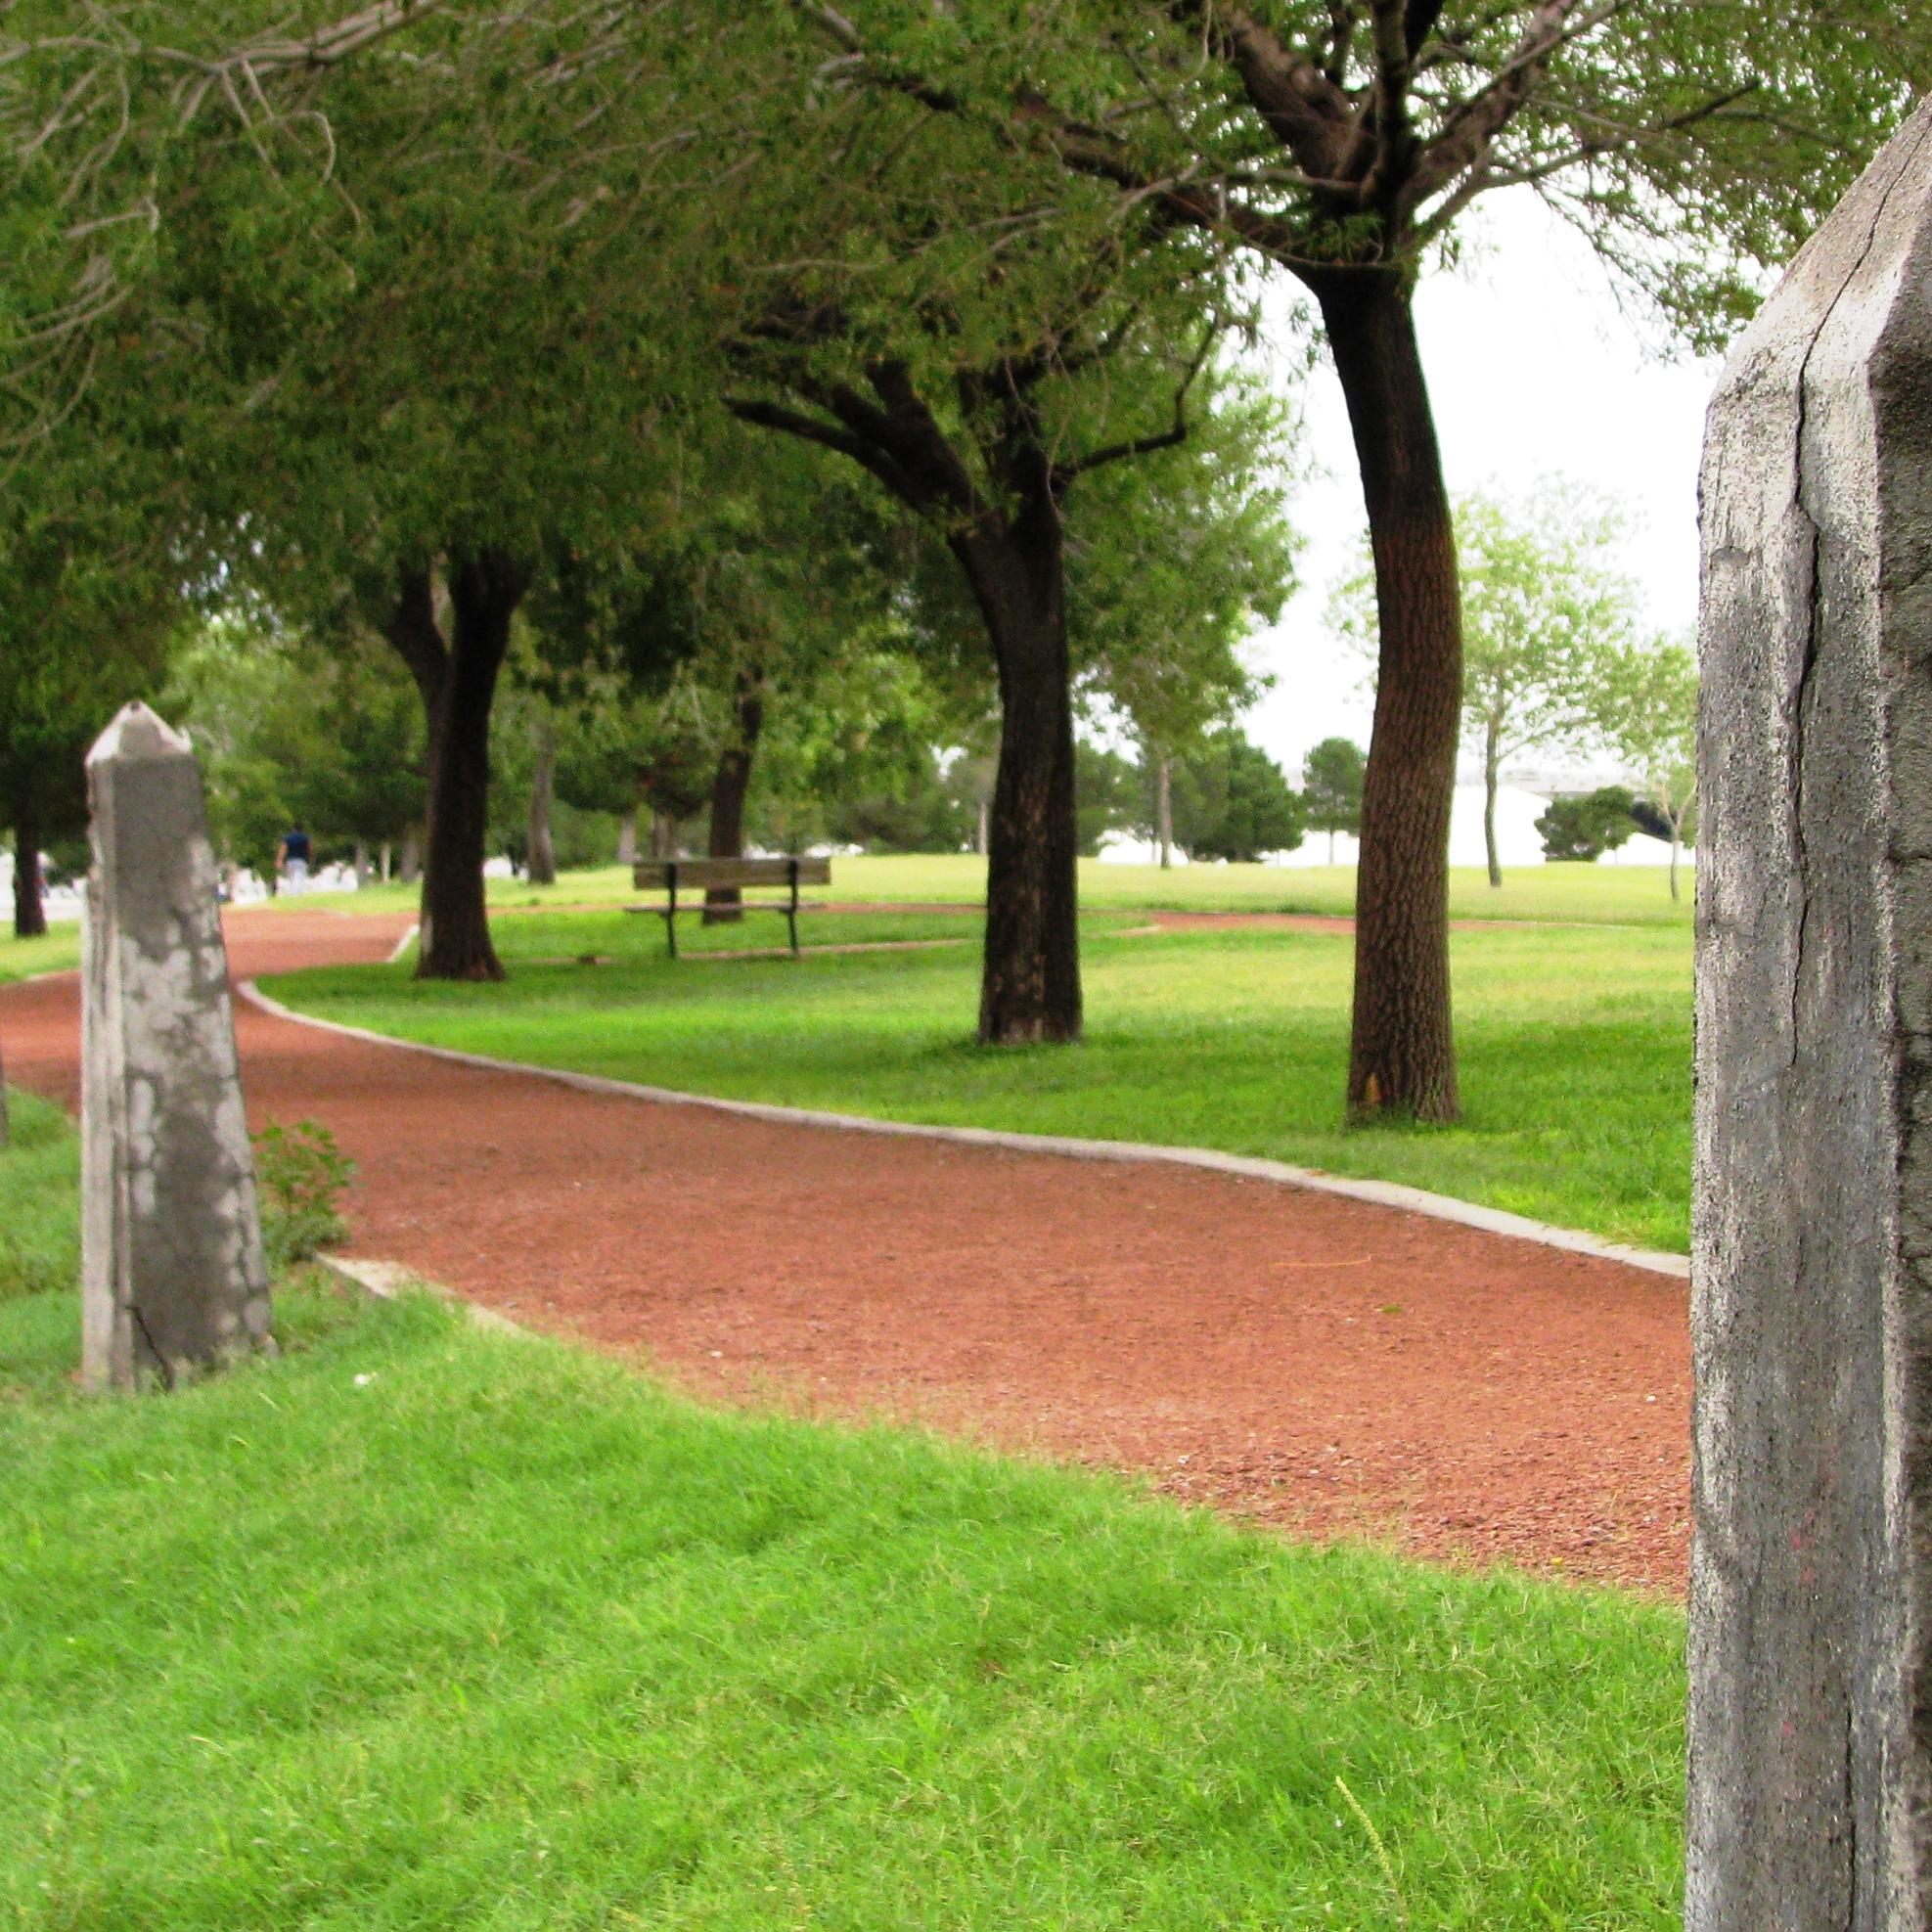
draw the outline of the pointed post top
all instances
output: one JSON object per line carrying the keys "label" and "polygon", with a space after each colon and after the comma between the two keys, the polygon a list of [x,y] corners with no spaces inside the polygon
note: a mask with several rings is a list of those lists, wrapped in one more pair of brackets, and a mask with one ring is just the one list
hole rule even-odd
{"label": "pointed post top", "polygon": [[[1927,95],[1796,255],[1786,274],[1731,348],[1718,385],[1720,407],[1736,391],[1748,391],[1770,366],[1805,362],[1821,342],[1828,348],[1820,370],[1858,366],[1881,354],[1887,338],[1906,316],[1921,316],[1927,306],[1923,271],[1932,247],[1932,94]],[[1922,339],[1910,352],[1923,356]]]}
{"label": "pointed post top", "polygon": [[170,726],[141,700],[133,700],[123,706],[91,748],[85,761],[89,769],[101,764],[143,762],[192,755],[192,746],[187,737]]}

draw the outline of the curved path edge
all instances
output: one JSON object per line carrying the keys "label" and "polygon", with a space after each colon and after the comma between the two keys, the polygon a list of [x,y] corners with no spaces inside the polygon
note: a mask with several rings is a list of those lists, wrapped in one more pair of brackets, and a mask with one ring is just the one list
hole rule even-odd
{"label": "curved path edge", "polygon": [[1184,1166],[1332,1194],[1686,1281],[1690,1275],[1687,1256],[1625,1246],[1575,1231],[1396,1183],[1347,1178],[1261,1157],[1243,1156],[1207,1148],[1043,1135],[1004,1130],[918,1123],[697,1094],[434,1046],[310,1015],[274,1000],[251,977],[238,983],[239,995],[274,1018],[367,1043],[411,1052],[483,1070],[541,1078],[585,1092],[705,1109],[759,1120],[838,1131],[917,1139],[1096,1161]]}

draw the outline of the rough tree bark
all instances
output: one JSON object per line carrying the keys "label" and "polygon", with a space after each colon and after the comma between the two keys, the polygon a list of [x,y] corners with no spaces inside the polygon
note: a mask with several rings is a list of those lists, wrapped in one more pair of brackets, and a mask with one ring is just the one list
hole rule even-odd
{"label": "rough tree bark", "polygon": [[1003,719],[989,821],[987,902],[979,1029],[983,1044],[1010,1045],[1076,1041],[1083,1025],[1077,927],[1077,832],[1070,668],[1066,636],[1062,522],[1043,467],[1033,488],[1003,517],[988,517],[951,541],[983,615],[996,658]]}
{"label": "rough tree bark", "polygon": [[30,786],[24,787],[15,801],[14,813],[16,840],[13,891],[14,932],[19,939],[39,936],[47,931],[44,902],[44,880],[40,867],[41,818]]}
{"label": "rough tree bark", "polygon": [[[743,809],[764,719],[764,678],[762,668],[753,667],[739,672],[735,694],[736,731],[721,752],[711,791],[708,856],[715,859],[741,858],[743,854]],[[741,891],[736,887],[707,887],[702,921],[707,924],[741,921]]]}
{"label": "rough tree bark", "polygon": [[529,582],[529,570],[503,552],[485,549],[452,563],[449,579],[453,620],[435,753],[424,876],[418,978],[502,979],[489,932],[482,872],[487,834],[490,719],[498,677],[510,645],[512,617]]}
{"label": "rough tree bark", "polygon": [[539,706],[534,726],[535,747],[527,819],[527,874],[530,884],[554,885],[557,875],[551,821],[557,759],[556,732],[548,706]]}
{"label": "rough tree bark", "polygon": [[400,574],[398,599],[384,620],[384,634],[412,673],[426,709],[427,803],[422,875],[418,977],[443,979],[499,979],[504,976],[489,936],[482,872],[487,827],[490,718],[498,676],[510,643],[511,620],[529,581],[528,568],[503,552],[485,548],[450,566],[451,637],[445,642],[437,619],[428,568],[407,567]]}
{"label": "rough tree bark", "polygon": [[1363,483],[1377,591],[1379,645],[1376,703],[1363,794],[1358,883],[1353,1023],[1347,1100],[1356,1116],[1392,1112],[1433,1123],[1460,1117],[1450,1000],[1447,852],[1461,696],[1461,614],[1452,516],[1408,291],[1397,271],[1361,268],[1313,281],[1345,397]]}

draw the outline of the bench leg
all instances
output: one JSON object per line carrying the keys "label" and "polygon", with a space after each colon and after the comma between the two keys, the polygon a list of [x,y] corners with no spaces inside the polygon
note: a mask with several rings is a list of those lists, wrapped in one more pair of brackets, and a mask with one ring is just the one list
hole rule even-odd
{"label": "bench leg", "polygon": [[787,916],[791,952],[794,959],[800,957],[800,952],[796,921],[798,909],[798,865],[794,860],[790,867],[790,897],[787,909]]}
{"label": "bench leg", "polygon": [[675,918],[677,906],[677,893],[675,872],[673,868],[668,888],[668,906],[665,912],[668,955],[674,962],[678,957],[676,939]]}

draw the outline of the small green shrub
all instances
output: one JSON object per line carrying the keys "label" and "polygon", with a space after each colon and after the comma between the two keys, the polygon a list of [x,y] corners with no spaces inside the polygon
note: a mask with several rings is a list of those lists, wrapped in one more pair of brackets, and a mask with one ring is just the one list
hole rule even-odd
{"label": "small green shrub", "polygon": [[349,1232],[339,1210],[339,1199],[356,1173],[356,1163],[340,1151],[331,1131],[311,1119],[287,1127],[271,1121],[254,1139],[257,1179],[261,1198],[263,1238],[271,1273],[312,1258],[323,1248],[342,1240]]}

